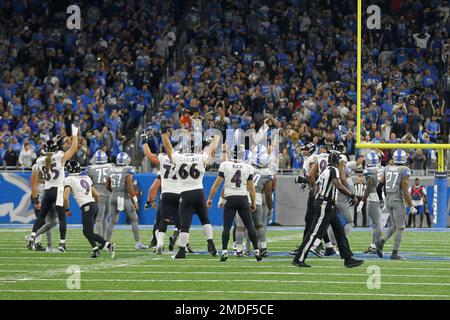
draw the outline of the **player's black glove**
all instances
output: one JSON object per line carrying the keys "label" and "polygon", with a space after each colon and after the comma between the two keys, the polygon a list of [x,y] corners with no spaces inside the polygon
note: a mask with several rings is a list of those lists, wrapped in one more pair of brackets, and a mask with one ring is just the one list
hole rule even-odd
{"label": "player's black glove", "polygon": [[147,144],[148,140],[148,136],[146,134],[142,134],[140,137],[140,140],[142,145]]}
{"label": "player's black glove", "polygon": [[307,184],[308,182],[308,181],[305,177],[299,176],[298,175],[295,179],[295,183],[298,184]]}
{"label": "player's black glove", "polygon": [[144,207],[145,209],[149,209],[151,205],[151,204],[152,203],[147,201]]}
{"label": "player's black glove", "polygon": [[304,177],[300,176],[297,176],[294,181],[295,181],[295,184],[299,184],[299,191],[303,192],[306,188],[308,184],[308,180]]}
{"label": "player's black glove", "polygon": [[160,124],[161,132],[163,134],[167,133],[169,131],[170,127],[170,126],[166,120],[162,120]]}

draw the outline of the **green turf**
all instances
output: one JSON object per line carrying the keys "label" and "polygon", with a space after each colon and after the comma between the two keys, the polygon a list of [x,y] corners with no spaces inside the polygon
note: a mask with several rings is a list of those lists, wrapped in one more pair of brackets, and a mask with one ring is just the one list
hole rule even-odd
{"label": "green turf", "polygon": [[[310,257],[308,261],[313,267],[308,269],[299,269],[290,265],[291,257],[287,255],[272,256],[259,263],[252,257],[238,259],[231,255],[227,262],[221,263],[219,258],[204,254],[190,255],[184,260],[172,260],[170,252],[158,257],[151,250],[139,251],[134,250],[131,230],[116,230],[113,236],[118,245],[116,260],[112,260],[107,252],[103,252],[99,259],[89,259],[90,248],[79,229],[69,229],[67,239],[68,253],[41,253],[26,250],[24,241],[25,229],[0,229],[0,299],[219,299],[436,299],[450,299],[450,261],[431,260],[450,257],[450,232],[415,232],[406,230],[400,251],[412,259],[406,261],[376,260],[372,255],[360,268],[346,269],[339,257],[321,258]],[[301,230],[269,230],[269,249],[273,252],[287,252],[297,245]],[[353,252],[358,253],[367,247],[370,236],[370,232],[353,232],[349,239]],[[81,271],[81,288],[71,290],[66,286],[69,275],[66,271],[69,266],[78,266]],[[368,289],[368,266],[378,266],[381,271],[381,289]],[[192,230],[190,242],[195,250],[205,251],[206,245],[200,230]],[[216,246],[220,246],[220,230],[215,230]],[[149,238],[150,230],[142,230],[142,237]],[[386,252],[391,251],[390,241],[386,246]],[[56,240],[57,231],[53,231]]]}

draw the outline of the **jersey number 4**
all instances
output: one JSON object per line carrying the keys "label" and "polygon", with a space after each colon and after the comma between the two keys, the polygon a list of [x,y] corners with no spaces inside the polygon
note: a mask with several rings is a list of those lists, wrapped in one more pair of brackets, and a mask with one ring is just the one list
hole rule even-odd
{"label": "jersey number 4", "polygon": [[241,188],[240,187],[242,183],[241,172],[241,170],[237,170],[233,177],[232,176],[231,182],[234,183],[237,188]]}

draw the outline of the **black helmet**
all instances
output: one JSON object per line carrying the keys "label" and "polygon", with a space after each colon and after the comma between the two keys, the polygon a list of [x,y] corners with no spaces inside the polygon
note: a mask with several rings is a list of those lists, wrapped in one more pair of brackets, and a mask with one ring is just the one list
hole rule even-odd
{"label": "black helmet", "polygon": [[314,153],[316,148],[314,143],[310,142],[308,144],[304,145],[301,147],[301,151],[306,151],[308,155],[309,156],[310,156]]}
{"label": "black helmet", "polygon": [[59,151],[58,150],[58,146],[53,140],[49,140],[45,143],[44,147],[44,151],[47,153],[51,153]]}
{"label": "black helmet", "polygon": [[66,165],[66,169],[69,174],[77,174],[81,172],[81,167],[79,162],[74,160],[70,160]]}
{"label": "black helmet", "polygon": [[337,167],[339,164],[340,158],[340,154],[337,152],[333,151],[329,154],[328,161],[329,165],[331,165]]}
{"label": "black helmet", "polygon": [[333,143],[332,147],[331,145],[331,150],[340,151],[338,152],[343,152],[345,147],[343,143],[341,141],[337,140],[336,139]]}

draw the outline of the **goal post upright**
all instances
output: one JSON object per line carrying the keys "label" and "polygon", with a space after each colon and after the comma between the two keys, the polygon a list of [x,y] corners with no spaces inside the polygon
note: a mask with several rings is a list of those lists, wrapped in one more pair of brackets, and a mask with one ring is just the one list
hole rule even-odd
{"label": "goal post upright", "polygon": [[362,97],[362,15],[362,0],[357,0],[357,121],[356,125],[357,129],[356,136],[356,148],[361,149],[436,149],[437,151],[438,169],[435,175],[435,192],[437,188],[437,218],[435,227],[447,228],[448,203],[447,188],[447,175],[445,171],[445,159],[444,150],[450,149],[450,144],[426,144],[390,143],[366,143],[361,142],[361,119]]}

